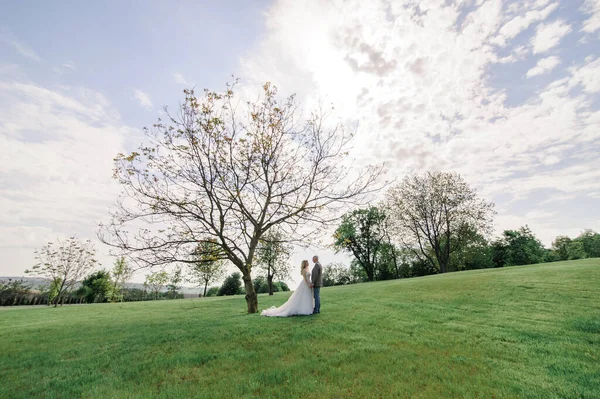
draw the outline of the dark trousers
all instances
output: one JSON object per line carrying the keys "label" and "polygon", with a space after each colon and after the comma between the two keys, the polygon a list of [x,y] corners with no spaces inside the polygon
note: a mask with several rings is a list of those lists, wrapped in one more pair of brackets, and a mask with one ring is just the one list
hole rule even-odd
{"label": "dark trousers", "polygon": [[314,297],[314,308],[313,313],[320,313],[320,288],[322,287],[313,287]]}

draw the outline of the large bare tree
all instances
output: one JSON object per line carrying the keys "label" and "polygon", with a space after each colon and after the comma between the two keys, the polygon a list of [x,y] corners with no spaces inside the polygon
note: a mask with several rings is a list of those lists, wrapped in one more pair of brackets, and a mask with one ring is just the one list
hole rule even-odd
{"label": "large bare tree", "polygon": [[229,84],[223,93],[205,90],[203,97],[198,98],[193,91],[187,90],[178,117],[171,116],[168,125],[160,121],[146,132],[149,143],[130,155],[119,154],[115,160],[115,177],[124,189],[109,224],[100,226],[99,237],[103,242],[118,248],[142,267],[148,267],[175,262],[195,262],[188,256],[198,244],[208,238],[213,239],[222,249],[223,257],[232,262],[242,273],[245,287],[248,313],[257,313],[258,303],[251,276],[257,246],[264,234],[278,225],[292,241],[306,238],[307,227],[334,221],[348,206],[363,203],[367,194],[376,190],[376,182],[382,170],[381,166],[352,170],[344,163],[352,136],[340,125],[327,125],[326,118],[331,112],[315,112],[302,119],[293,95],[278,103],[276,87],[266,82],[257,101],[242,103],[234,94],[235,84]]}
{"label": "large bare tree", "polygon": [[452,254],[463,246],[473,231],[482,234],[487,234],[491,232],[494,213],[494,204],[479,198],[475,190],[469,187],[462,177],[456,173],[428,172],[423,175],[409,175],[400,183],[388,190],[385,200],[388,216],[395,236],[405,247],[410,248],[417,257],[428,262],[442,273],[446,272]]}

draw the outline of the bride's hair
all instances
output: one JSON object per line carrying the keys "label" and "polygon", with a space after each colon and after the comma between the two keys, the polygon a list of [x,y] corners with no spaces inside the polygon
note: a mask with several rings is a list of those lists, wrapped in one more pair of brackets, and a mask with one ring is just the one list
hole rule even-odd
{"label": "bride's hair", "polygon": [[302,275],[302,271],[307,267],[308,267],[309,264],[308,260],[303,260],[301,263],[301,273]]}

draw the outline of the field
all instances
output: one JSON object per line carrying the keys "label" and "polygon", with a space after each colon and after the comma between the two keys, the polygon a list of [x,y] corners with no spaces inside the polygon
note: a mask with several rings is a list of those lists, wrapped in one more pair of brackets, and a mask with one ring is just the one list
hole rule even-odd
{"label": "field", "polygon": [[[323,288],[321,315],[275,319],[246,314],[244,297],[65,306],[61,308],[13,308],[0,310],[0,398],[62,397],[67,398],[216,398],[251,397],[280,398],[403,397],[426,398],[600,398],[600,259],[457,273],[412,279]],[[259,295],[259,308],[282,304],[290,293],[279,293],[271,297]]]}

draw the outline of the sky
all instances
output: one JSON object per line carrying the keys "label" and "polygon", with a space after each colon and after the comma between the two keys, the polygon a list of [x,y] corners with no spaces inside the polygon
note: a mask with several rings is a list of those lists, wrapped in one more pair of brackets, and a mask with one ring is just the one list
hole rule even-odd
{"label": "sky", "polygon": [[[600,229],[600,0],[472,0],[324,1],[262,0],[250,2],[228,1],[61,1],[45,2],[0,0],[0,201],[0,275],[18,276],[34,264],[33,250],[58,237],[76,236],[94,241],[102,266],[110,268],[114,260],[96,237],[98,223],[105,222],[120,190],[111,176],[114,155],[137,148],[144,140],[142,129],[164,114],[163,107],[174,110],[183,99],[183,89],[194,87],[221,90],[234,74],[245,91],[257,90],[264,81],[272,81],[285,95],[294,93],[305,111],[322,102],[334,104],[336,117],[357,130],[352,154],[358,165],[386,162],[387,176],[400,179],[407,174],[429,171],[456,171],[485,198],[496,203],[495,229],[498,233],[527,224],[546,246],[558,235],[576,236],[584,229]],[[298,249],[290,261],[295,265],[319,252],[323,264],[346,258],[326,248]],[[296,272],[290,282],[299,282]],[[134,279],[143,282],[143,273]]]}

